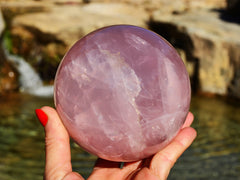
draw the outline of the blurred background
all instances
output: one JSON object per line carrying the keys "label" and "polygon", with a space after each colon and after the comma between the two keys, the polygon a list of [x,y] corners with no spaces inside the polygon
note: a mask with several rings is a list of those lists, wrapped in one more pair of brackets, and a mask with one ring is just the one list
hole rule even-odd
{"label": "blurred background", "polygon": [[[93,30],[104,26],[116,24],[130,24],[140,26],[152,30],[164,37],[177,49],[185,64],[191,78],[192,94],[191,110],[196,117],[193,126],[198,132],[198,137],[192,145],[180,158],[170,173],[169,180],[209,180],[235,180],[240,179],[240,37],[240,0],[95,0],[0,0],[0,83],[0,180],[42,179],[44,168],[44,132],[34,113],[35,109],[45,105],[54,106],[53,99],[53,85],[55,73],[61,59],[74,42]],[[72,157],[73,169],[87,177],[91,171],[96,158],[81,149],[72,142]]]}

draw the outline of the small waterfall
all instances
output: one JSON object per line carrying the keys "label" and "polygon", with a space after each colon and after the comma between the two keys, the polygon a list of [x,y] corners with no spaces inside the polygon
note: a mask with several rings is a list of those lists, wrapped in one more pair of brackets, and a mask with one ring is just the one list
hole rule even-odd
{"label": "small waterfall", "polygon": [[47,97],[49,96],[53,96],[53,87],[52,85],[46,86],[44,86],[42,81],[41,79],[34,69],[22,58],[18,56],[14,55],[12,55],[8,52],[7,52],[6,48],[4,48],[7,59],[13,63],[13,64],[17,69],[20,75],[20,86],[21,84],[20,91],[26,93],[27,93],[38,96],[43,96]]}

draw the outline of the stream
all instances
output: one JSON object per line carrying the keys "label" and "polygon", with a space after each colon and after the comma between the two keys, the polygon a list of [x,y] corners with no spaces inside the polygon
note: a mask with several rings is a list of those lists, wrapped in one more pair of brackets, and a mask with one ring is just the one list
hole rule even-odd
{"label": "stream", "polygon": [[[240,180],[240,103],[220,98],[211,98],[196,96],[192,96],[191,111],[195,114],[195,119],[193,126],[198,132],[198,136],[192,145],[180,158],[170,173],[169,180],[207,180],[211,179],[222,180]],[[35,109],[45,105],[53,106],[53,102],[52,98],[46,97],[39,97],[22,93],[16,93],[7,95],[0,98],[0,179],[3,180],[21,180],[32,179],[39,180],[43,178],[44,164],[44,132],[43,128],[38,121],[34,113]],[[84,177],[88,177],[94,164],[96,157],[91,155],[79,148],[76,144],[72,142],[72,158],[73,170],[81,173]]]}

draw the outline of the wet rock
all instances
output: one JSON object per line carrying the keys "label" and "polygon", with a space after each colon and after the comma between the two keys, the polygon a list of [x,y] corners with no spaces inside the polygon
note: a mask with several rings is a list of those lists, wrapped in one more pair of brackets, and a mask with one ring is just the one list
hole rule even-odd
{"label": "wet rock", "polygon": [[[0,95],[1,95],[7,92],[16,90],[18,87],[18,80],[17,76],[18,76],[15,69],[14,68],[10,63],[6,61],[6,58],[3,50],[1,44],[0,46]],[[4,19],[3,21],[1,10],[0,13],[0,36],[2,36],[2,33],[5,27]],[[2,37],[1,38],[2,40]]]}
{"label": "wet rock", "polygon": [[13,66],[9,63],[5,61],[1,64],[0,71],[0,95],[2,95],[8,92],[16,91],[19,87],[18,80],[18,74]]}
{"label": "wet rock", "polygon": [[32,65],[41,76],[42,79],[47,80],[52,80],[55,75],[56,69],[62,56],[63,56],[66,50],[66,46],[61,42],[57,40],[56,40],[54,36],[50,34],[45,34],[35,29],[31,29],[29,30],[23,27],[19,26],[18,26],[11,29],[12,44],[14,44],[14,45],[11,50],[13,54],[16,54],[22,56],[26,61]]}
{"label": "wet rock", "polygon": [[176,47],[184,51],[187,62],[192,64],[194,68],[192,74],[192,78],[198,81],[198,86],[202,92],[213,93],[224,95],[229,94],[240,97],[239,79],[240,73],[240,55],[239,51],[240,43],[240,26],[236,24],[223,21],[219,18],[220,14],[216,11],[203,11],[190,11],[182,14],[162,16],[161,11],[156,11],[153,15],[153,23],[150,25],[157,31],[163,35]]}

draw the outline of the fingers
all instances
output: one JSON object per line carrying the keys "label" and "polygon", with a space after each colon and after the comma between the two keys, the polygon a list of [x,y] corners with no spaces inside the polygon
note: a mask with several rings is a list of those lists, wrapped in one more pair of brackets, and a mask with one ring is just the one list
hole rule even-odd
{"label": "fingers", "polygon": [[189,112],[183,125],[182,128],[189,127],[190,127],[194,119],[194,117],[192,113],[190,112]]}
{"label": "fingers", "polygon": [[190,145],[196,136],[196,131],[192,128],[188,127],[193,123],[193,114],[189,112],[182,129],[173,141],[164,149],[160,152],[156,154],[153,158],[149,158],[142,161],[131,162],[125,163],[122,169],[120,169],[120,162],[113,162],[101,159],[97,161],[93,172],[89,179],[96,179],[94,178],[102,179],[103,175],[109,179],[121,179],[120,176],[123,179],[147,179],[151,180],[160,179],[162,180],[167,178],[170,170],[178,158]]}
{"label": "fingers", "polygon": [[143,167],[143,165],[145,161],[146,160],[141,160],[139,161],[129,162],[125,162],[123,168],[123,169],[127,169],[131,171],[138,169],[142,167]]}
{"label": "fingers", "polygon": [[98,159],[96,163],[92,173],[88,180],[103,179],[115,179],[133,179],[132,176],[134,176],[136,172],[137,173],[140,168],[138,168],[141,163],[141,161],[139,161],[128,163],[124,163],[124,164],[123,168],[120,168],[121,163],[119,162],[115,162],[109,161],[102,159]]}
{"label": "fingers", "polygon": [[159,179],[156,175],[155,176],[149,168],[145,167],[140,170],[137,170],[137,171],[131,174],[129,174],[131,175],[127,177],[127,180],[134,180],[132,179],[137,180],[159,180]]}
{"label": "fingers", "polygon": [[190,127],[185,127],[187,128],[182,129],[172,142],[169,145],[154,156],[151,163],[150,164],[150,168],[156,176],[158,176],[161,180],[165,180],[169,174],[170,170],[180,156],[191,144],[195,138],[196,136],[196,130]]}
{"label": "fingers", "polygon": [[71,161],[70,148],[69,140],[69,136],[58,115],[54,108],[47,107],[43,107],[42,109],[46,114],[48,118],[48,120],[46,124],[45,125],[45,132],[46,154],[45,176],[46,180],[58,179],[62,179],[68,174],[72,171]]}
{"label": "fingers", "polygon": [[95,170],[103,168],[120,168],[120,164],[122,163],[118,162],[115,162],[106,160],[99,158],[96,162],[94,167],[94,171]]}

